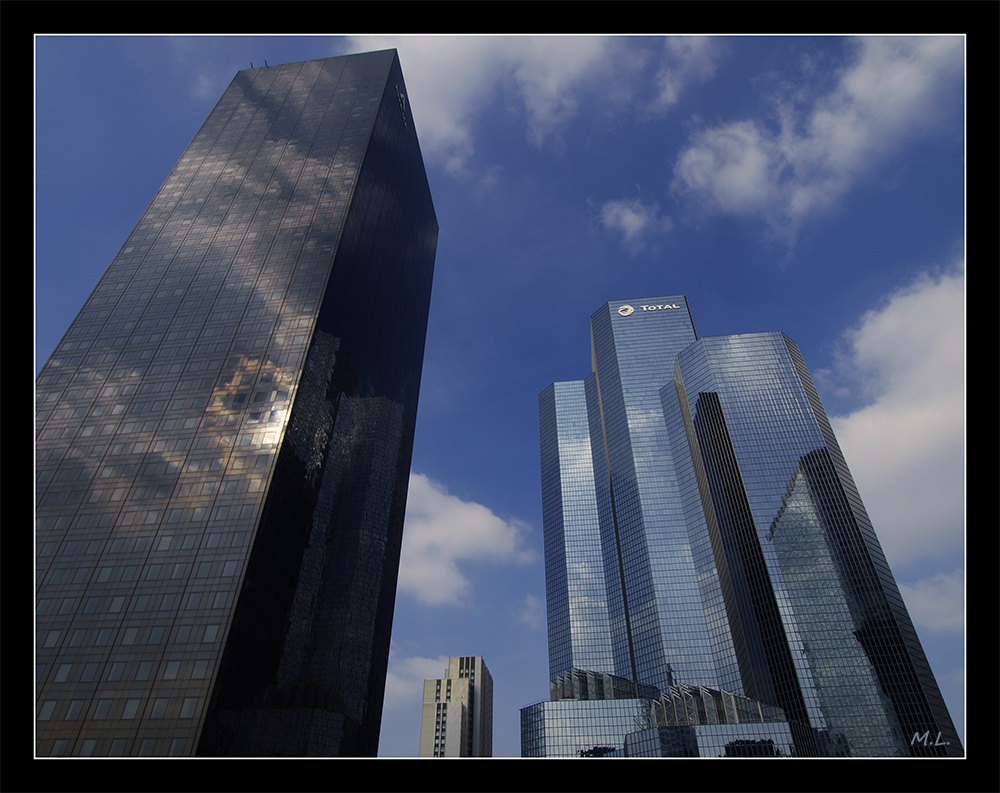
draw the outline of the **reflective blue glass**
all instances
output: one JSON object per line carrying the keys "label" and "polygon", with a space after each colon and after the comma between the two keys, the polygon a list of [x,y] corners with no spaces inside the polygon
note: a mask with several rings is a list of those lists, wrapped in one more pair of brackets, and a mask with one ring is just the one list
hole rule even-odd
{"label": "reflective blue glass", "polygon": [[[684,296],[609,302],[591,317],[592,374],[582,381],[554,384],[540,396],[540,414],[552,698],[522,711],[524,753],[601,756],[861,756],[960,755],[964,752],[798,347],[780,332],[697,338]],[[763,732],[718,731],[712,718],[652,719],[647,727],[621,732],[622,696],[632,697],[632,707],[665,714],[675,702],[689,715],[715,699],[773,715]],[[604,602],[594,581],[598,551],[603,564]],[[596,638],[601,651],[586,655]],[[589,441],[590,462],[581,452]]]}
{"label": "reflective blue glass", "polygon": [[[803,737],[802,746],[823,755],[888,756],[962,752],[950,719],[937,717],[943,702],[809,374],[793,341],[778,332],[701,339],[678,356],[675,381],[660,391],[674,437],[687,437],[691,455],[680,463],[699,483],[699,498],[687,498],[688,521],[709,535],[744,689],[752,696],[781,705],[791,721],[811,726],[813,738]],[[910,745],[914,734],[939,731],[950,748]]]}
{"label": "reflective blue glass", "polygon": [[592,399],[592,419],[596,428],[595,472],[615,661],[615,673],[664,690],[678,680],[697,679],[706,684],[716,683],[714,666],[704,664],[711,651],[700,602],[696,573],[673,470],[673,453],[663,420],[658,394],[664,372],[671,372],[675,356],[696,338],[685,297],[672,297],[608,304],[592,316],[592,353],[596,399]]}
{"label": "reflective blue glass", "polygon": [[550,669],[550,678],[569,668],[613,669],[600,530],[597,511],[590,432],[584,382],[556,382],[539,396],[541,456],[544,510],[546,582]]}
{"label": "reflective blue glass", "polygon": [[52,702],[52,714],[37,726],[38,753],[105,755],[375,755],[377,747],[405,498],[438,228],[415,132],[401,105],[406,90],[394,50],[239,71],[148,207],[37,378],[38,702]]}

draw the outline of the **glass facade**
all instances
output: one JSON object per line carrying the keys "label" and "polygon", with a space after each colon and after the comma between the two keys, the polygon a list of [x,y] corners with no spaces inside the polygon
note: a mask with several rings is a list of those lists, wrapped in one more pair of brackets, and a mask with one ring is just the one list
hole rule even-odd
{"label": "glass facade", "polygon": [[38,756],[375,755],[377,748],[405,499],[438,228],[396,54],[391,50],[240,71],[140,219],[36,380],[36,687]]}
{"label": "glass facade", "polygon": [[[685,298],[673,296],[607,304],[591,317],[593,372],[585,381],[555,384],[539,396],[552,692],[565,690],[570,666],[633,680],[637,698],[649,686],[665,693],[692,686],[731,692],[783,714],[783,732],[795,747],[774,743],[777,756],[860,756],[963,755],[963,749],[801,355],[794,343],[780,332],[697,339]],[[629,753],[684,754],[692,745],[691,725],[657,724]],[[527,722],[536,733],[566,722],[577,703],[567,701],[554,721],[532,716]],[[578,651],[608,634],[612,649],[610,662]],[[592,570],[600,546],[607,613],[591,606],[602,601]],[[589,427],[591,468],[575,459]],[[717,740],[708,754],[738,757],[736,743],[727,750]],[[546,738],[531,737],[525,751],[546,751]],[[778,740],[776,734],[732,740]],[[625,752],[625,733],[615,746]]]}
{"label": "glass facade", "polygon": [[[686,437],[691,453],[682,463],[697,482],[698,499],[691,490],[686,505],[692,531],[709,535],[723,593],[722,607],[734,638],[739,676],[748,695],[780,705],[793,723],[809,724],[812,735],[801,735],[802,750],[822,755],[889,756],[961,754],[961,747],[924,654],[814,386],[795,343],[778,332],[703,338],[678,355],[674,382],[660,390],[667,422],[679,443]],[[927,746],[911,740],[929,729],[949,745]]]}
{"label": "glass facade", "polygon": [[797,756],[794,743],[788,725],[784,722],[764,725],[750,724],[709,724],[686,726],[662,726],[627,734],[622,754],[613,756],[642,757],[686,757],[735,758],[758,757],[784,758]]}
{"label": "glass facade", "polygon": [[594,757],[617,756],[624,747],[624,736],[638,731],[642,725],[650,725],[652,717],[652,700],[634,698],[628,699],[540,702],[521,709],[521,757]]}
{"label": "glass facade", "polygon": [[541,461],[545,534],[545,555],[550,677],[554,679],[563,671],[572,668],[609,670],[614,668],[594,477],[590,432],[584,382],[554,383],[539,396]]}
{"label": "glass facade", "polygon": [[731,692],[690,686],[676,686],[661,694],[650,687],[641,687],[638,696],[619,695],[635,687],[630,682],[581,670],[572,670],[572,678],[581,683],[571,692],[568,687],[560,686],[560,697],[521,709],[522,757],[742,757],[753,756],[794,757],[796,750],[790,729],[780,708],[768,706]]}
{"label": "glass facade", "polygon": [[680,680],[717,685],[708,632],[705,625],[690,539],[674,476],[674,453],[663,421],[658,392],[665,372],[672,373],[675,356],[697,338],[685,296],[673,296],[656,299],[607,304],[590,318],[593,368],[590,405],[593,438],[597,440],[594,461],[616,674],[665,690]]}

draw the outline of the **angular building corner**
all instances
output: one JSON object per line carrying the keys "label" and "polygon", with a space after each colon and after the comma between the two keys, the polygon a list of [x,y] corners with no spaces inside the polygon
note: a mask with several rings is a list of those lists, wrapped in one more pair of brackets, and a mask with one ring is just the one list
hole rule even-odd
{"label": "angular building corner", "polygon": [[964,750],[812,381],[795,343],[779,332],[698,338],[684,295],[606,304],[591,319],[593,372],[584,380],[552,384],[539,397],[551,698],[522,709],[522,756],[719,756],[825,757],[964,756]]}
{"label": "angular building corner", "polygon": [[389,50],[240,71],[153,199],[36,380],[36,584],[37,756],[374,756],[377,751],[404,513],[437,237],[437,222],[397,55]]}

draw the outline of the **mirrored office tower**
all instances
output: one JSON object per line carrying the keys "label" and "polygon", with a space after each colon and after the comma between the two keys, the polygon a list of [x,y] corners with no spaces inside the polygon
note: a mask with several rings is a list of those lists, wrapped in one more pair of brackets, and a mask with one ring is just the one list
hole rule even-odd
{"label": "mirrored office tower", "polygon": [[37,699],[36,752],[42,756],[320,755],[373,756],[377,749],[405,501],[437,234],[436,220],[397,55],[391,50],[247,70],[238,73],[141,218],[37,378]]}
{"label": "mirrored office tower", "polygon": [[[552,700],[522,710],[523,753],[573,752],[740,755],[751,745],[764,754],[811,756],[962,755],[962,747],[806,367],[794,343],[780,332],[697,339],[685,297],[675,296],[607,304],[591,317],[593,373],[585,380],[552,384],[539,398]],[[645,728],[626,739],[611,714],[625,709]],[[747,734],[748,720],[719,718],[742,710],[760,713],[759,726]],[[566,685],[594,674],[617,680],[614,685]]]}

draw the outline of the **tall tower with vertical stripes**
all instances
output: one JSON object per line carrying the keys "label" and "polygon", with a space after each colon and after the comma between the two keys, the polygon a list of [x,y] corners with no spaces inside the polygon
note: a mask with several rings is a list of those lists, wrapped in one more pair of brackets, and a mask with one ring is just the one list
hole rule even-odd
{"label": "tall tower with vertical stripes", "polygon": [[551,698],[521,710],[523,756],[609,755],[678,756],[962,756],[963,748],[806,366],[795,343],[781,332],[698,338],[684,295],[609,302],[591,317],[592,373],[583,380],[553,383],[539,397]]}

